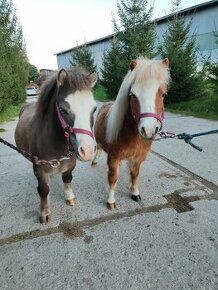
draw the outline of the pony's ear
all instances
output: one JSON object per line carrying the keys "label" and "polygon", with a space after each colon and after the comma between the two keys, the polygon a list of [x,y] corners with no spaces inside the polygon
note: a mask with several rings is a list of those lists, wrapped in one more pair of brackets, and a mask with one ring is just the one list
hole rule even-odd
{"label": "pony's ear", "polygon": [[57,80],[57,85],[59,86],[63,86],[65,82],[66,81],[68,76],[66,71],[65,69],[61,69],[58,73]]}
{"label": "pony's ear", "polygon": [[170,59],[167,58],[163,59],[162,64],[163,64],[168,67],[169,67],[169,60]]}
{"label": "pony's ear", "polygon": [[132,60],[129,65],[129,69],[132,71],[135,67],[137,64],[138,63],[134,60]]}
{"label": "pony's ear", "polygon": [[90,73],[89,76],[91,80],[92,84],[91,85],[92,89],[94,87],[97,81],[98,77],[97,78],[97,73],[94,71]]}

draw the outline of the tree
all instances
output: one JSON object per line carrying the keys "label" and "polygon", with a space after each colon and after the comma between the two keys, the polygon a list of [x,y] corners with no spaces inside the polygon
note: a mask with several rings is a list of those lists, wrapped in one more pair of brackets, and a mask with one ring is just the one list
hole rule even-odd
{"label": "tree", "polygon": [[110,96],[116,96],[122,81],[128,69],[129,62],[134,59],[140,56],[140,55],[150,57],[154,56],[155,27],[151,20],[153,7],[147,8],[148,2],[147,0],[120,0],[117,6],[118,10],[118,14],[120,21],[120,27],[113,17],[112,19],[115,36],[110,50],[104,54],[102,73],[103,83]]}
{"label": "tree", "polygon": [[[218,55],[216,55],[217,59],[217,62],[215,63],[211,63],[210,61],[207,65],[207,71],[208,77],[212,85],[213,85],[214,91],[217,95],[218,96]],[[216,31],[214,31],[214,36],[216,44],[218,44],[218,32]]]}
{"label": "tree", "polygon": [[102,84],[106,89],[107,93],[109,94],[111,98],[115,98],[116,96],[122,81],[123,76],[124,78],[123,72],[127,72],[128,68],[128,64],[127,63],[123,61],[123,55],[122,51],[120,47],[120,43],[114,38],[112,43],[112,47],[109,51],[104,54],[103,61],[103,69],[101,70],[102,76]]}
{"label": "tree", "polygon": [[120,0],[117,5],[118,10],[118,14],[120,21],[121,26],[118,25],[115,19],[113,19],[113,24],[114,30],[116,37],[120,42],[125,56],[128,60],[128,62],[137,57],[141,55],[143,56],[152,57],[154,56],[155,29],[154,25],[151,21],[153,7],[147,8],[148,4],[148,0]]}
{"label": "tree", "polygon": [[72,66],[80,66],[84,68],[90,72],[95,71],[97,71],[96,64],[95,66],[94,59],[90,50],[86,44],[85,43],[82,47],[78,47],[74,48],[71,54],[71,58],[70,63]]}
{"label": "tree", "polygon": [[39,75],[39,73],[37,67],[29,63],[29,69],[28,82],[32,82],[30,81],[34,82],[38,79]]}
{"label": "tree", "polygon": [[210,64],[209,69],[209,78],[214,87],[214,91],[218,94],[218,63],[213,63],[215,64]]}
{"label": "tree", "polygon": [[25,46],[23,38],[22,29],[18,22],[16,15],[16,12],[12,4],[12,1],[6,0],[0,0],[0,111],[3,111],[8,105],[13,104],[15,105],[25,100],[25,88],[27,81],[28,71],[28,67]]}
{"label": "tree", "polygon": [[171,77],[172,81],[166,98],[166,102],[169,103],[178,102],[192,99],[197,97],[202,96],[204,89],[203,82],[203,75],[197,72],[197,56],[196,54],[197,50],[196,41],[194,35],[191,36],[189,35],[192,22],[186,23],[184,18],[179,12],[179,7],[181,0],[177,0],[173,2],[173,18],[168,24],[168,29],[167,33],[163,36],[164,40],[162,45],[159,48],[160,53],[163,58],[168,57],[170,62],[170,67]]}

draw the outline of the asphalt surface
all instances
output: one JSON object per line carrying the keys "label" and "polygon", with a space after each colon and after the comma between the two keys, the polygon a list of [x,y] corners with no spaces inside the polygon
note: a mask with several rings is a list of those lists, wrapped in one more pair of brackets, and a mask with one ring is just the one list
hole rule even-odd
{"label": "asphalt surface", "polygon": [[[203,148],[204,152],[198,152],[181,140],[173,139],[154,142],[151,153],[141,168],[139,186],[142,200],[139,204],[130,199],[127,169],[125,162],[121,165],[120,177],[116,193],[117,209],[111,211],[106,208],[107,194],[107,178],[106,155],[102,154],[97,167],[92,168],[90,163],[78,162],[74,172],[73,187],[77,200],[76,207],[69,207],[65,204],[63,188],[60,176],[53,176],[50,196],[52,219],[50,225],[42,225],[38,223],[39,209],[39,197],[36,190],[37,183],[32,171],[32,165],[20,155],[0,143],[0,289],[24,289],[28,290],[49,289],[157,289],[165,290],[190,289],[218,289],[218,134],[196,138],[194,142]],[[218,122],[166,113],[164,129],[179,132],[195,133],[218,129]],[[7,131],[0,133],[2,138],[14,143],[13,135],[17,120],[0,125]]]}

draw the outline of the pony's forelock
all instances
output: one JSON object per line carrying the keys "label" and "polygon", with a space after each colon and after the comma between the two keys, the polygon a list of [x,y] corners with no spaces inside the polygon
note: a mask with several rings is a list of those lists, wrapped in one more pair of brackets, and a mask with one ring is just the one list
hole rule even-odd
{"label": "pony's forelock", "polygon": [[135,74],[135,78],[134,76],[135,82],[136,84],[145,83],[146,81],[150,81],[155,80],[161,85],[162,84],[168,84],[170,80],[170,76],[168,66],[164,65],[162,61],[153,59],[148,59],[140,57],[137,61],[137,65],[133,71]]}

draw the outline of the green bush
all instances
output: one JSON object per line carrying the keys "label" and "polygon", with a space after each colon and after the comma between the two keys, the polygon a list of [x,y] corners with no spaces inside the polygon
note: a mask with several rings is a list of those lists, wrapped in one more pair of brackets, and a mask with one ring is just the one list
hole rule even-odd
{"label": "green bush", "polygon": [[108,101],[112,99],[107,93],[106,89],[100,84],[98,83],[95,88],[94,91],[94,96],[97,101],[101,101],[103,102]]}
{"label": "green bush", "polygon": [[213,90],[212,89],[208,89],[205,96],[195,99],[178,103],[171,104],[166,106],[166,109],[173,112],[178,113],[182,113],[194,116],[199,117],[216,120],[218,120],[218,93],[215,94]]}

